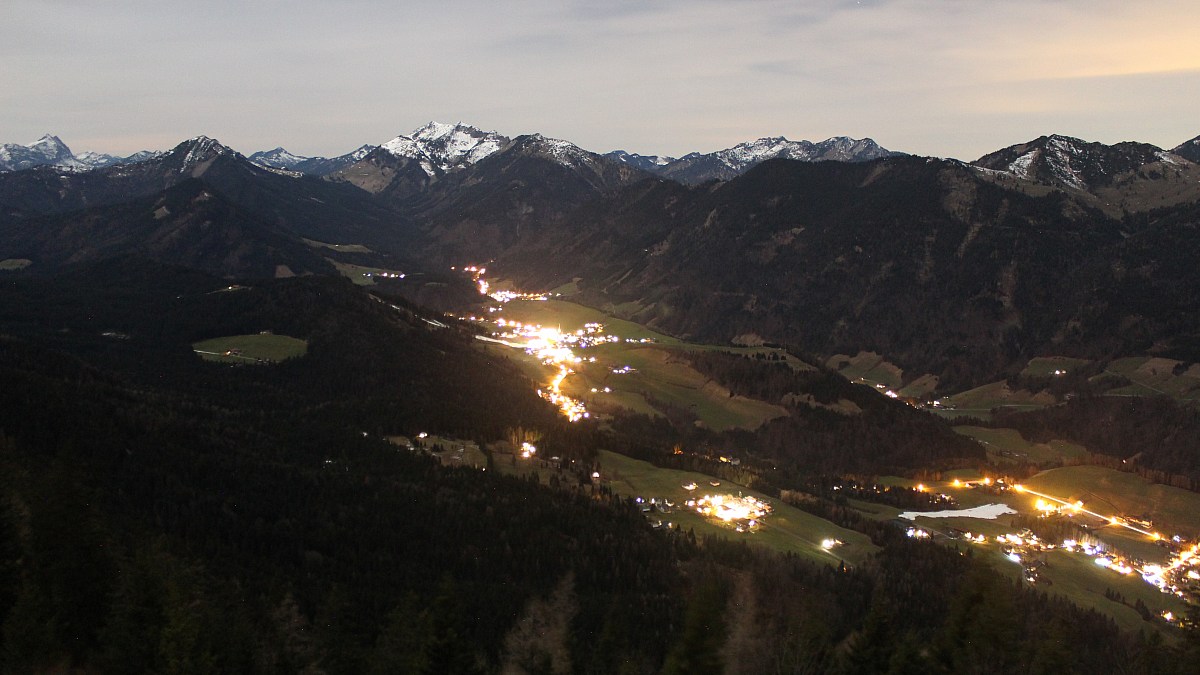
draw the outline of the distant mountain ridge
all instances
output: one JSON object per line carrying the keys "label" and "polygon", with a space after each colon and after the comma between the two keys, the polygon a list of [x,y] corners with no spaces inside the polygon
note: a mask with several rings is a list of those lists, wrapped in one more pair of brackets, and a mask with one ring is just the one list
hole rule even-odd
{"label": "distant mountain ridge", "polygon": [[355,150],[333,158],[317,157],[308,157],[295,155],[280,147],[267,151],[262,151],[251,154],[247,159],[261,166],[291,171],[314,176],[325,176],[340,170],[360,160],[379,146],[364,144]]}
{"label": "distant mountain ridge", "polygon": [[883,148],[870,138],[858,139],[839,136],[816,143],[805,140],[795,142],[781,136],[763,138],[738,144],[730,148],[706,154],[692,153],[677,159],[667,157],[645,156],[619,151],[609,152],[606,156],[629,164],[663,177],[687,184],[698,184],[713,180],[728,180],[769,159],[788,159],[807,162],[826,161],[861,162],[905,154]]}
{"label": "distant mountain ridge", "polygon": [[[511,169],[507,177],[536,192],[538,182],[559,182],[563,179],[572,184],[583,183],[600,190],[650,175],[603,156],[585,150],[567,141],[531,134],[512,138],[466,125],[431,122],[408,135],[401,135],[382,145],[355,163],[327,177],[332,180],[345,181],[391,201],[404,200],[466,173],[489,173],[489,166],[509,165],[519,157],[548,161],[566,171],[551,171],[558,179],[552,178],[546,167],[536,168],[524,163],[522,170]],[[440,195],[463,181],[452,182],[450,187],[440,187]]]}
{"label": "distant mountain ridge", "polygon": [[512,139],[494,132],[487,132],[462,123],[446,124],[432,121],[408,134],[401,134],[379,145],[365,144],[352,152],[333,158],[297,156],[280,147],[267,151],[255,152],[248,157],[251,161],[262,166],[283,169],[316,176],[325,176],[337,173],[359,162],[377,150],[402,159],[414,161],[428,177],[435,177],[455,169],[473,164],[510,143]]}
{"label": "distant mountain ridge", "polygon": [[56,136],[47,133],[39,139],[27,145],[9,143],[0,146],[0,172],[17,171],[43,166],[52,166],[71,171],[86,171],[121,164],[143,161],[159,154],[151,151],[141,151],[126,157],[120,157],[102,153],[88,152],[73,154],[67,145]]}
{"label": "distant mountain ridge", "polygon": [[[616,160],[639,169],[651,172],[655,172],[677,160],[673,157],[652,155],[643,155],[635,153],[629,153],[622,150],[617,150],[605,154],[605,156]],[[692,153],[690,157],[697,153]]]}

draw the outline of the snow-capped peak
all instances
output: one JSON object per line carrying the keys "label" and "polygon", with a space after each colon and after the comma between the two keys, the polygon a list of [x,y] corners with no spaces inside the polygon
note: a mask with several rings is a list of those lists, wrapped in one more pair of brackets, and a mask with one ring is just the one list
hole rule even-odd
{"label": "snow-capped peak", "polygon": [[717,158],[736,171],[741,172],[753,165],[769,159],[781,158],[803,161],[835,160],[840,161],[865,161],[897,154],[882,148],[869,138],[857,139],[842,136],[832,137],[818,143],[805,140],[793,141],[781,136],[763,138],[739,144],[731,148],[713,153]]}
{"label": "snow-capped peak", "polygon": [[16,144],[5,144],[0,147],[0,171],[21,170],[38,166],[70,163],[74,159],[70,150],[58,137],[46,133],[38,140],[26,145]]}
{"label": "snow-capped peak", "polygon": [[804,141],[795,144],[783,137],[765,137],[752,141],[740,143],[731,148],[714,153],[718,159],[734,170],[740,172],[752,165],[770,159],[786,155],[790,158],[801,159],[798,155],[805,154],[811,144]]}
{"label": "snow-capped peak", "polygon": [[248,157],[250,161],[260,166],[273,169],[280,169],[307,175],[324,176],[350,165],[362,159],[378,146],[364,145],[348,153],[332,158],[318,156],[302,156],[291,153],[282,147],[278,147],[272,150],[256,152]]}
{"label": "snow-capped peak", "polygon": [[122,162],[121,158],[109,154],[90,151],[84,151],[73,156],[73,164],[81,170],[89,170],[107,167]]}
{"label": "snow-capped peak", "polygon": [[282,147],[277,147],[273,150],[258,152],[253,154],[249,157],[250,161],[260,165],[272,168],[290,168],[311,158],[308,157],[298,156],[291,153]]}
{"label": "snow-capped peak", "polygon": [[449,124],[431,121],[425,125],[414,131],[410,137],[414,139],[431,140],[443,137],[453,132],[462,126],[461,123]]}
{"label": "snow-capped peak", "polygon": [[570,168],[593,163],[599,157],[565,140],[550,138],[537,133],[518,138],[516,144],[524,147],[527,151],[549,157],[561,165]]}
{"label": "snow-capped peak", "polygon": [[181,171],[186,170],[190,167],[216,158],[222,155],[235,156],[239,154],[215,139],[201,135],[181,143],[172,150],[172,154],[186,153],[182,161]]}
{"label": "snow-capped peak", "polygon": [[430,122],[408,135],[401,135],[380,146],[393,155],[418,160],[427,173],[433,175],[436,170],[446,172],[459,167],[473,164],[504,147],[510,140],[494,132],[486,132],[461,123],[451,124]]}
{"label": "snow-capped peak", "polygon": [[32,151],[45,157],[53,162],[54,161],[65,159],[72,157],[71,151],[58,137],[50,134],[45,134],[36,141],[26,146]]}

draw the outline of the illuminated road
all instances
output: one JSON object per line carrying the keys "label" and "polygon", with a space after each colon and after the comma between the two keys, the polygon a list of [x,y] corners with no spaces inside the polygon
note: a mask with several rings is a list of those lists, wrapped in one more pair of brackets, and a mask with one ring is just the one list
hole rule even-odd
{"label": "illuminated road", "polygon": [[1082,501],[1070,502],[1066,500],[1046,494],[1018,484],[1013,486],[1015,491],[1028,494],[1063,505],[1076,513],[1083,513],[1125,528],[1149,537],[1156,541],[1162,538],[1161,534],[1147,530],[1131,525],[1122,518],[1116,515],[1108,516],[1084,508]]}

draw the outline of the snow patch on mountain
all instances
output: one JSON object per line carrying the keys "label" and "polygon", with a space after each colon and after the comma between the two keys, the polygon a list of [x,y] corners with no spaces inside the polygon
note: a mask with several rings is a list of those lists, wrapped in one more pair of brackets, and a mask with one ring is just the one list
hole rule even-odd
{"label": "snow patch on mountain", "polygon": [[549,157],[564,167],[572,168],[591,163],[592,154],[567,141],[545,137],[539,134],[533,134],[529,136],[531,144],[541,153]]}
{"label": "snow patch on mountain", "polygon": [[379,146],[365,144],[357,149],[346,155],[340,156],[356,161],[360,160],[372,151],[378,148]]}
{"label": "snow patch on mountain", "polygon": [[[1085,153],[1077,144],[1077,139],[1057,136],[1051,136],[1047,146],[1048,151],[1045,156],[1048,165],[1058,180],[1071,187],[1082,190],[1087,189],[1087,183],[1079,172],[1073,165],[1072,159],[1081,159]],[[1098,165],[1102,172],[1104,166]]]}
{"label": "snow patch on mountain", "polygon": [[1040,150],[1036,149],[1018,157],[1008,165],[1007,170],[1014,175],[1023,178],[1028,178],[1030,174],[1030,168],[1032,164],[1040,154]]}
{"label": "snow patch on mountain", "polygon": [[635,153],[631,153],[621,150],[617,150],[605,154],[604,156],[634,167],[643,170],[652,171],[658,168],[664,167],[677,160],[675,158],[667,156],[647,155],[643,155]]}
{"label": "snow patch on mountain", "polygon": [[1172,152],[1163,151],[1161,152],[1155,153],[1156,157],[1161,161],[1165,163],[1177,166],[1181,166],[1186,162],[1180,160],[1184,159]]}

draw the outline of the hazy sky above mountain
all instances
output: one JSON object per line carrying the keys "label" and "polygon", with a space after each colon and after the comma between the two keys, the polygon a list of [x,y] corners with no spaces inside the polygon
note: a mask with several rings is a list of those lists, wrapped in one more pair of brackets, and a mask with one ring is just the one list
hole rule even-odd
{"label": "hazy sky above mountain", "polygon": [[1195,0],[635,0],[418,1],[358,0],[114,0],[110,1],[4,0],[0,10],[0,142],[29,142],[48,132],[57,134],[74,149],[126,154],[141,149],[164,149],[198,133],[212,136],[246,154],[281,145],[300,155],[334,155],[409,132],[429,120],[459,121],[510,135],[537,131],[600,152],[619,148],[649,154],[707,152],[766,135],[818,141],[834,135],[868,136],[892,150],[967,159],[1044,134],[1060,133],[1108,143],[1134,139],[1170,148],[1200,133],[1200,50],[1194,41],[1200,6]]}

